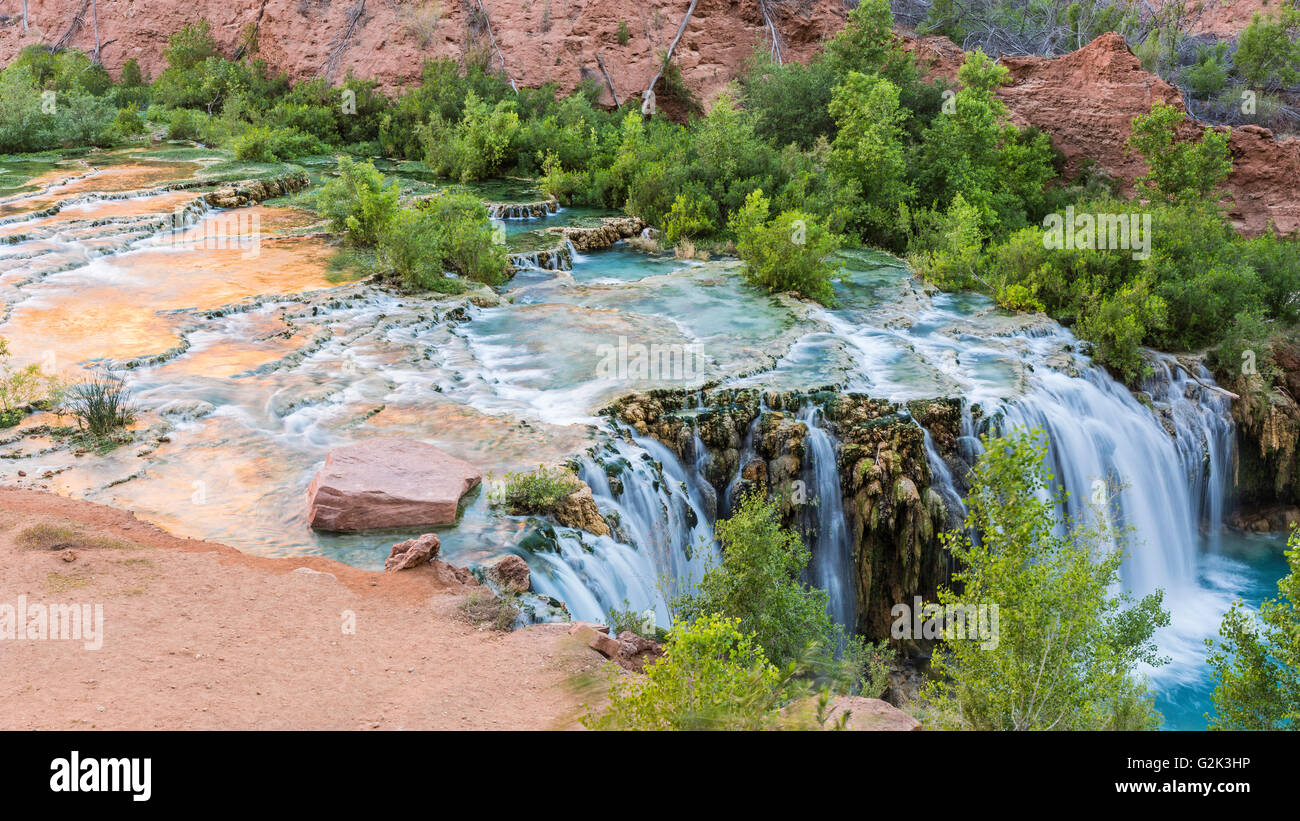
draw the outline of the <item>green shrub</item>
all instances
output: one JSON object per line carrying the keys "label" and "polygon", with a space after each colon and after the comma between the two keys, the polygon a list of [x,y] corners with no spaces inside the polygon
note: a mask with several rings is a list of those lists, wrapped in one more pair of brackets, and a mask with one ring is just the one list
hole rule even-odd
{"label": "green shrub", "polygon": [[315,201],[317,210],[330,221],[331,230],[345,233],[349,244],[365,246],[375,245],[385,228],[398,212],[399,187],[397,183],[387,184],[383,175],[368,161],[356,161],[346,156],[339,156],[338,176],[326,183],[316,194]]}
{"label": "green shrub", "polygon": [[622,46],[626,46],[630,40],[631,36],[630,29],[626,21],[620,21],[617,30],[617,37],[618,43]]}
{"label": "green shrub", "polygon": [[501,171],[511,144],[519,130],[519,118],[513,101],[502,100],[491,107],[471,90],[466,96],[460,122],[452,123],[435,112],[426,123],[419,127],[418,136],[423,147],[426,162],[439,174],[466,182],[485,179]]}
{"label": "green shrub", "polygon": [[65,147],[104,146],[112,144],[117,139],[112,125],[117,111],[108,100],[93,96],[75,85],[66,90],[42,89],[28,66],[15,65],[0,71],[0,153],[20,153],[41,151]]}
{"label": "green shrub", "polygon": [[228,146],[233,152],[236,159],[260,162],[272,162],[288,160],[307,155],[324,153],[328,148],[316,137],[291,127],[277,128],[269,128],[258,126],[249,129],[232,141]]}
{"label": "green shrub", "polygon": [[715,227],[707,212],[715,205],[705,196],[682,193],[677,195],[667,216],[664,228],[664,239],[670,245],[675,245],[681,240],[689,240],[711,233]]}
{"label": "green shrub", "polygon": [[459,293],[464,290],[464,282],[447,274],[492,285],[501,283],[506,278],[507,262],[505,249],[495,241],[491,225],[482,202],[469,195],[446,193],[436,196],[412,209],[402,209],[387,223],[378,240],[375,259],[381,268],[399,277],[405,286],[414,290],[429,290],[445,293]]}
{"label": "green shrub", "polygon": [[614,681],[607,710],[602,714],[585,715],[582,722],[591,729],[618,730],[756,730],[774,727],[781,702],[781,672],[768,660],[759,644],[740,629],[739,620],[709,615],[675,625],[670,632],[664,656],[647,667],[643,676]]}
{"label": "green shrub", "polygon": [[210,118],[202,112],[194,109],[179,108],[171,110],[167,116],[167,138],[175,140],[190,140],[197,141],[203,138]]}
{"label": "green shrub", "polygon": [[744,207],[731,218],[731,229],[736,233],[738,254],[744,263],[743,275],[749,283],[770,293],[793,292],[826,305],[835,304],[831,279],[836,267],[826,261],[826,257],[835,251],[841,241],[816,216],[800,211],[786,211],[769,221],[768,216],[770,202],[758,188],[746,199]]}
{"label": "green shrub", "polygon": [[802,673],[851,691],[864,686],[872,696],[884,689],[883,648],[868,647],[858,636],[850,636],[828,614],[828,593],[801,581],[812,555],[796,533],[782,527],[775,505],[755,494],[742,499],[739,507],[729,519],[717,522],[714,534],[722,549],[722,561],[708,570],[692,592],[674,601],[675,615],[688,622],[712,614],[738,619],[739,630],[752,638],[774,665],[798,665]]}
{"label": "green shrub", "polygon": [[544,515],[554,511],[563,500],[581,488],[581,481],[568,469],[540,466],[534,471],[513,472],[506,475],[499,501],[510,515]]}

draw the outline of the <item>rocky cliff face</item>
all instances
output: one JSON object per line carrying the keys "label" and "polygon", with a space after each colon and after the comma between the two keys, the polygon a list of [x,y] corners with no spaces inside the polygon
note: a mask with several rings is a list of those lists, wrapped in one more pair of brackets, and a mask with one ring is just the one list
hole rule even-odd
{"label": "rocky cliff face", "polygon": [[[932,600],[939,584],[948,581],[948,561],[937,535],[947,527],[948,513],[941,495],[934,489],[921,429],[913,418],[932,421],[936,446],[956,441],[961,409],[957,399],[909,403],[908,408],[857,394],[760,393],[756,390],[719,390],[701,394],[667,391],[629,396],[616,403],[609,412],[616,419],[663,443],[687,464],[702,463],[720,517],[726,517],[729,505],[746,492],[757,491],[777,501],[787,527],[798,525],[801,506],[811,503],[811,489],[797,485],[806,474],[808,424],[796,415],[808,403],[821,407],[825,427],[839,443],[836,468],[852,549],[858,631],[875,639],[888,638],[892,606],[918,595]],[[695,453],[697,435],[705,453]]]}
{"label": "rocky cliff face", "polygon": [[[1078,51],[1056,58],[1020,57],[1000,60],[1009,69],[1011,83],[1000,91],[1015,124],[1035,127],[1049,134],[1055,146],[1066,156],[1065,174],[1076,174],[1085,158],[1095,161],[1098,168],[1121,182],[1122,187],[1131,192],[1134,178],[1146,171],[1144,163],[1124,150],[1133,118],[1148,111],[1155,102],[1163,102],[1185,111],[1180,92],[1157,76],[1146,71],[1118,34],[1111,33],[1100,37]],[[1276,137],[1271,131],[1254,125],[1233,129],[1229,146],[1235,166],[1226,186],[1232,202],[1229,212],[1239,230],[1250,235],[1263,233],[1271,221],[1282,234],[1300,230],[1300,140]],[[965,55],[944,37],[904,38],[904,44],[917,55],[929,76],[954,79]],[[1181,135],[1184,139],[1197,139],[1204,126],[1185,120]]]}
{"label": "rocky cliff face", "polygon": [[[520,87],[554,82],[566,93],[588,77],[605,85],[602,60],[621,103],[646,89],[690,4],[688,0],[284,0],[192,0],[184,3],[149,0],[76,0],[28,0],[30,30],[24,34],[19,3],[6,3],[0,26],[0,65],[10,60],[25,44],[58,42],[90,52],[96,48],[95,13],[102,61],[114,74],[128,58],[136,57],[147,74],[154,77],[165,65],[162,54],[169,35],[188,24],[207,19],[222,50],[233,54],[249,26],[257,30],[257,53],[274,68],[298,79],[320,76],[341,79],[348,71],[378,80],[389,90],[417,81],[425,57],[461,58],[471,51],[486,50]],[[844,21],[844,2],[836,0],[699,0],[674,58],[688,86],[708,101],[722,89],[758,44],[771,41],[763,10],[776,28],[786,59],[807,60]],[[620,24],[626,24],[626,43],[620,43]]]}

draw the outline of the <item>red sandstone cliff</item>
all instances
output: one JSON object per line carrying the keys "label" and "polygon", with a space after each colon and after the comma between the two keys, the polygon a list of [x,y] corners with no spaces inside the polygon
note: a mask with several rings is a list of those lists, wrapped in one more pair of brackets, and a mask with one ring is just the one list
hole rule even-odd
{"label": "red sandstone cliff", "polygon": [[[192,0],[182,3],[159,0],[96,0],[102,61],[115,73],[127,58],[135,57],[150,77],[162,70],[167,37],[186,24],[207,18],[219,45],[227,53],[233,53],[246,26],[256,23],[259,56],[297,80],[324,73],[340,80],[347,71],[377,79],[389,90],[416,80],[425,57],[461,57],[472,48],[491,48],[487,29],[482,24],[478,0]],[[689,5],[689,0],[481,0],[507,72],[519,85],[537,86],[553,81],[566,93],[587,76],[603,81],[597,54],[603,61],[621,101],[639,95],[650,82]],[[700,0],[674,57],[688,86],[708,101],[720,91],[758,44],[769,42],[761,0]],[[0,14],[10,15],[0,26],[0,66],[9,61],[24,44],[57,42],[71,29],[67,44],[91,52],[96,44],[91,0],[29,0],[30,31],[23,33],[19,0],[0,0]],[[789,59],[807,60],[843,22],[845,13],[842,0],[764,0]],[[619,23],[627,23],[628,43],[619,44]]]}

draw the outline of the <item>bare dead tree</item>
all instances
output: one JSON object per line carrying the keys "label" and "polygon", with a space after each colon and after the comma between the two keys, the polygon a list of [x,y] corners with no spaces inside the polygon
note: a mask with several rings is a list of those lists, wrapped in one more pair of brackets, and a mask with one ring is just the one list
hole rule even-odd
{"label": "bare dead tree", "polygon": [[23,26],[24,34],[29,30],[28,21],[28,0],[23,0],[22,4]]}
{"label": "bare dead tree", "polygon": [[609,73],[606,68],[601,54],[597,52],[596,56],[600,68],[604,76],[612,97],[616,109],[620,107],[618,96]]}
{"label": "bare dead tree", "polygon": [[674,51],[681,39],[697,4],[698,0],[692,0],[673,40],[666,51],[664,61],[643,94],[643,115],[651,103],[654,93],[653,89],[665,73],[671,61]]}
{"label": "bare dead tree", "polygon": [[483,17],[485,27],[489,38],[489,42],[496,54],[501,65],[502,72],[506,77],[514,91],[518,94],[518,89],[513,78],[510,77],[503,55],[495,39],[492,29],[490,17],[480,0],[475,0]]}
{"label": "bare dead tree", "polygon": [[762,14],[771,39],[772,47],[772,54],[778,65],[783,65],[783,51],[779,32],[768,10],[766,0],[760,0],[759,5]]}
{"label": "bare dead tree", "polygon": [[328,81],[330,81],[355,30],[358,26],[364,14],[366,0],[359,0],[355,6],[348,13],[348,26],[340,37],[330,55],[321,69],[321,74]]}

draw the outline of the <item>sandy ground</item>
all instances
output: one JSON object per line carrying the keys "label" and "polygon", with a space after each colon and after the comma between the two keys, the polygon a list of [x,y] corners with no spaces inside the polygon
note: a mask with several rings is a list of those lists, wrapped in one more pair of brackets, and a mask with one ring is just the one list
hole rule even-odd
{"label": "sandy ground", "polygon": [[[124,511],[35,491],[0,487],[0,622],[5,605],[71,603],[103,606],[103,647],[87,650],[81,640],[0,639],[0,729],[555,729],[576,727],[584,701],[598,697],[600,658],[570,637],[566,625],[541,625],[503,634],[467,623],[457,607],[469,588],[440,584],[430,567],[389,574],[362,571],[319,557],[272,559],[249,556],[223,545],[176,538]],[[23,547],[39,535],[68,548]],[[355,616],[355,633],[346,632],[349,612]]]}

